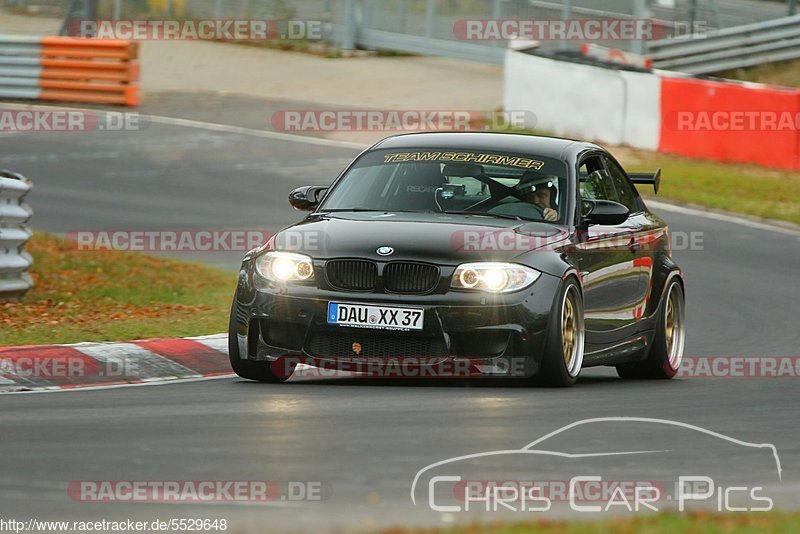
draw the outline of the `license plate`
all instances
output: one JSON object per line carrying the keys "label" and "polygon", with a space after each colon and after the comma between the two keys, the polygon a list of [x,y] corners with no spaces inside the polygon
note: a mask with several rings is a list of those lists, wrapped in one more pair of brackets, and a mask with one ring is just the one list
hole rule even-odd
{"label": "license plate", "polygon": [[424,309],[419,309],[361,305],[329,302],[328,306],[327,323],[343,326],[390,330],[423,330]]}

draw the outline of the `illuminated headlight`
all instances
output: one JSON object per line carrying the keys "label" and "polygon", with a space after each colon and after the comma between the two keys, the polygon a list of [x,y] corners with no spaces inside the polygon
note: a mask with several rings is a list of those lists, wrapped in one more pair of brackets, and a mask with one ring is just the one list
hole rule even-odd
{"label": "illuminated headlight", "polygon": [[310,257],[302,254],[275,251],[271,251],[259,257],[256,261],[256,269],[259,275],[264,278],[275,282],[304,281],[313,280],[314,275],[313,264]]}
{"label": "illuminated headlight", "polygon": [[469,289],[501,293],[517,291],[528,287],[537,280],[541,273],[531,268],[521,265],[509,263],[476,262],[478,263],[468,263],[458,266],[453,276],[451,287],[457,289]]}

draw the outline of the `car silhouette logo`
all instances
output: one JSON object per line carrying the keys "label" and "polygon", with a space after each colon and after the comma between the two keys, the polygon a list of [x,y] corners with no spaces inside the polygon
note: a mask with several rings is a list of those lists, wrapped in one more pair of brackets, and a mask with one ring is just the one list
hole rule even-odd
{"label": "car silhouette logo", "polygon": [[395,250],[391,247],[387,246],[383,246],[379,248],[376,251],[378,255],[385,256],[391,255],[394,251]]}

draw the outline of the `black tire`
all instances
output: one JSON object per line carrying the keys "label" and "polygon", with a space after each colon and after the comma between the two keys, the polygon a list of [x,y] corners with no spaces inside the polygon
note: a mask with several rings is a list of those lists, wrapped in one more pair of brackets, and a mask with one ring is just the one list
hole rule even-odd
{"label": "black tire", "polygon": [[[682,358],[685,335],[685,299],[682,285],[676,277],[669,282],[663,301],[659,305],[658,319],[653,343],[645,360],[622,365],[616,367],[618,375],[625,379],[671,379],[676,375]],[[668,322],[672,322],[672,326],[668,327]],[[668,313],[673,314],[669,318]]]}
{"label": "black tire", "polygon": [[[547,340],[540,370],[534,377],[534,382],[539,385],[550,387],[568,387],[573,385],[577,380],[583,362],[584,340],[585,336],[582,295],[577,281],[571,277],[565,280],[553,304],[550,315]],[[571,315],[574,321],[572,328],[572,342],[565,345],[564,341],[565,307],[571,305]],[[569,357],[565,356],[568,346],[573,346]],[[571,331],[569,325],[566,331]]]}
{"label": "black tire", "polygon": [[[235,316],[236,298],[234,297],[230,315],[229,326],[228,341],[229,357],[232,369],[240,377],[251,380],[268,383],[281,383],[286,381],[291,375],[291,373],[285,373],[286,376],[279,376],[273,372],[273,364],[270,362],[250,361],[241,359],[235,325]],[[280,362],[274,362],[275,368],[280,368]]]}

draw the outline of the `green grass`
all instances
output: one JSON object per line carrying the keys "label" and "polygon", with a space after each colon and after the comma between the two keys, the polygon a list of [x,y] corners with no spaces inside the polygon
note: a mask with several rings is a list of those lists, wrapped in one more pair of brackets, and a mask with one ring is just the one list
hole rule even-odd
{"label": "green grass", "polygon": [[542,520],[513,523],[495,523],[444,528],[414,529],[404,529],[400,528],[385,530],[387,534],[517,534],[539,533],[554,534],[599,534],[603,533],[624,534],[663,534],[682,533],[686,534],[769,533],[789,533],[800,532],[800,513],[763,512],[745,513],[713,514],[703,512],[675,514],[664,513],[631,518],[621,518],[596,521],[546,521]]}
{"label": "green grass", "polygon": [[210,334],[226,331],[230,304],[237,276],[215,269],[190,263],[119,251],[77,251],[63,240],[46,234],[37,233],[25,247],[35,257],[31,272],[36,285],[21,301],[0,303],[0,346],[140,339],[155,337],[174,337]]}
{"label": "green grass", "polygon": [[[640,151],[623,151],[618,155],[628,171],[653,171],[658,167],[662,168],[662,182],[658,198],[693,204],[770,219],[775,219],[800,224],[800,172],[776,170],[753,165],[737,164],[726,164]],[[652,188],[639,186],[640,192],[647,197],[653,197]]]}

